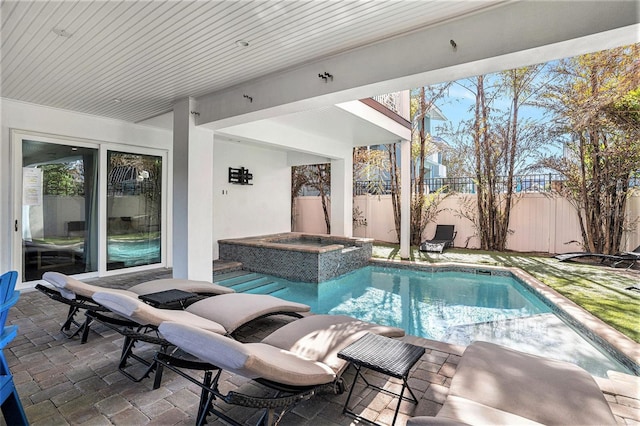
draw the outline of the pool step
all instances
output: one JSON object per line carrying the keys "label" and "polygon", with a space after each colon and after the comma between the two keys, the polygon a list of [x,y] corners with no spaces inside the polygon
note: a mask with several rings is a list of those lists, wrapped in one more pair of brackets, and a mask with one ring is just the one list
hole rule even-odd
{"label": "pool step", "polygon": [[266,282],[259,285],[254,286],[250,289],[244,290],[242,292],[246,293],[266,295],[271,295],[284,289],[286,289],[286,287],[274,281],[269,281],[271,282]]}
{"label": "pool step", "polygon": [[268,281],[268,278],[263,276],[264,277],[257,277],[252,280],[234,285],[230,287],[239,292],[247,292],[258,289],[267,285],[275,283],[272,281]]}
{"label": "pool step", "polygon": [[272,289],[271,289],[264,293],[262,294],[267,294],[271,295],[282,290],[286,290],[287,288],[286,286],[280,285]]}
{"label": "pool step", "polygon": [[235,271],[220,273],[215,273],[214,271],[213,278],[214,282],[219,283],[220,281],[224,281],[230,279],[247,275],[253,274],[252,272],[241,270],[237,270],[239,271]]}
{"label": "pool step", "polygon": [[220,284],[231,288],[238,289],[235,287],[258,280],[266,278],[259,274],[252,273],[247,275],[233,278],[220,282],[222,283]]}
{"label": "pool step", "polygon": [[216,281],[216,284],[232,288],[233,286],[238,285],[258,279],[261,277],[259,274],[251,273],[240,276],[234,277],[219,281]]}
{"label": "pool step", "polygon": [[216,284],[231,288],[239,293],[268,294],[272,294],[286,289],[286,286],[282,285],[276,281],[270,280],[271,277],[258,273],[246,271],[235,271],[222,274],[217,274],[213,277]]}

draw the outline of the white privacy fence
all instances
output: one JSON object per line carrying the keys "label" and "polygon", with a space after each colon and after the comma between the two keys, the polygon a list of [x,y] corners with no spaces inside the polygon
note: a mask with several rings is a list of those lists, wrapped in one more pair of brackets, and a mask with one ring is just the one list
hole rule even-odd
{"label": "white privacy fence", "polygon": [[[563,253],[582,250],[580,243],[582,239],[577,216],[574,207],[564,198],[537,193],[526,193],[518,196],[511,213],[510,228],[513,232],[508,237],[507,248],[514,251],[529,252]],[[354,209],[361,214],[355,218],[353,236],[372,238],[381,241],[394,243],[398,242],[394,227],[393,212],[390,195],[361,195],[354,197]],[[439,207],[442,211],[434,222],[428,225],[423,236],[423,240],[430,238],[434,235],[436,224],[454,224],[458,234],[453,244],[457,247],[479,248],[479,240],[475,235],[475,230],[471,222],[460,214],[464,204],[475,208],[475,194],[460,194],[450,196],[441,202]],[[307,196],[295,198],[295,232],[327,233],[320,197]],[[633,228],[624,233],[621,250],[632,250],[640,244],[640,194],[636,192],[627,202],[627,221]]]}

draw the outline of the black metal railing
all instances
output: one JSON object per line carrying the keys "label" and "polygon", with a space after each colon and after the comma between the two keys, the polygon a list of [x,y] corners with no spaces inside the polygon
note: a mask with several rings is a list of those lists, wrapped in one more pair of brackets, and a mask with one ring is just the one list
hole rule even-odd
{"label": "black metal railing", "polygon": [[[556,174],[531,174],[529,175],[519,175],[514,178],[513,191],[517,193],[542,193],[557,190],[562,186],[565,179],[562,175]],[[425,179],[425,192],[431,193],[441,190],[442,192],[475,193],[477,185],[475,179],[470,177],[456,178],[429,178]],[[391,194],[391,186],[388,180],[381,181],[354,181],[354,195],[363,195],[367,194],[378,195]],[[502,193],[507,192],[507,177],[500,176],[496,178],[496,184],[497,192]],[[629,187],[640,187],[640,178],[631,178],[629,182]]]}

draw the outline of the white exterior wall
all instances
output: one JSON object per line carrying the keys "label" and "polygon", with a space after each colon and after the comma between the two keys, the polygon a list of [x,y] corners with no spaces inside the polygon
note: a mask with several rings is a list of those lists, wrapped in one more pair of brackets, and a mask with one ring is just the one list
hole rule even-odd
{"label": "white exterior wall", "polygon": [[[577,242],[582,240],[576,212],[572,205],[565,199],[538,193],[521,194],[512,210],[510,228],[515,232],[508,237],[507,249],[515,251],[524,252],[561,253],[583,251]],[[391,199],[389,195],[381,196],[363,195],[354,198],[354,207],[358,206],[367,222],[367,226],[354,227],[354,236],[373,238],[380,241],[394,243],[398,242],[394,228]],[[442,211],[436,220],[428,225],[423,235],[423,240],[432,238],[435,232],[436,224],[454,224],[457,234],[454,244],[456,247],[479,248],[479,239],[474,236],[475,230],[470,221],[461,217],[455,212],[462,209],[461,205],[466,202],[475,210],[475,195],[463,194],[447,197],[440,205]],[[322,220],[319,197],[299,197],[296,201],[299,207],[296,231],[317,233],[318,226],[317,221]],[[640,192],[628,199],[627,212],[629,220],[636,222],[636,229],[624,233],[621,249],[630,251],[640,245]]]}
{"label": "white exterior wall", "polygon": [[[171,160],[172,132],[165,130],[84,114],[0,98],[1,119],[0,140],[0,270],[5,271],[12,267],[11,253],[14,215],[12,202],[13,188],[11,157],[11,141],[10,130],[14,129],[68,138],[79,138],[101,143],[111,143],[169,150],[169,163]],[[167,234],[169,251],[171,235],[170,229]],[[169,191],[167,201],[171,206],[171,195]],[[169,164],[169,180],[172,180]],[[167,259],[172,259],[169,252]]]}
{"label": "white exterior wall", "polygon": [[[290,198],[291,176],[291,169],[287,162],[287,155],[285,151],[274,150],[232,142],[216,140],[215,144],[213,165],[214,169],[213,183],[214,187],[213,213],[214,233],[214,259],[218,259],[218,239],[235,238],[285,232],[289,232],[291,228],[291,202]],[[253,176],[252,185],[240,185],[228,183],[228,167],[246,167]]]}

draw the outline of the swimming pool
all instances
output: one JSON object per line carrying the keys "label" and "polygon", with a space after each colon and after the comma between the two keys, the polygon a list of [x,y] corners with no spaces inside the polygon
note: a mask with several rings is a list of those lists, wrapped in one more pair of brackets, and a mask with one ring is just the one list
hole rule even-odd
{"label": "swimming pool", "polygon": [[334,279],[316,284],[288,281],[270,276],[271,284],[257,287],[247,282],[233,285],[233,278],[226,284],[241,292],[268,293],[290,300],[309,304],[315,313],[343,314],[369,321],[403,328],[408,334],[460,345],[467,345],[474,340],[490,341],[527,352],[575,363],[596,376],[605,377],[608,369],[634,375],[631,370],[602,349],[598,348],[579,332],[554,313],[552,308],[516,279],[509,274],[502,276],[452,271],[442,272],[431,272],[375,266],[368,266]]}

